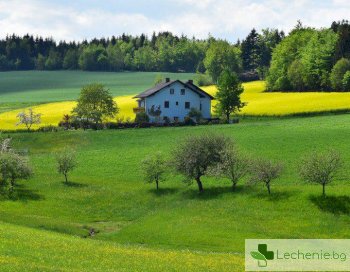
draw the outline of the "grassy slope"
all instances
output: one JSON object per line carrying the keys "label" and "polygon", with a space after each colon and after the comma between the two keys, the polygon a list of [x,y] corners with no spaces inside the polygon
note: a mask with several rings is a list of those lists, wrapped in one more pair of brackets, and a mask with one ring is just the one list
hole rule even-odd
{"label": "grassy slope", "polygon": [[187,80],[192,78],[196,75],[188,73],[175,73],[137,72],[124,72],[120,73],[106,72],[93,72],[71,71],[24,71],[22,72],[0,72],[0,103],[12,103],[15,105],[20,102],[42,103],[60,101],[75,100],[78,96],[81,87],[89,83],[98,82],[105,84],[114,96],[133,94],[143,91],[153,85],[156,75],[161,74],[165,77],[178,78],[183,80]]}
{"label": "grassy slope", "polygon": [[[89,228],[93,227],[99,231],[94,239],[113,241],[123,244],[142,245],[149,248],[169,250],[185,249],[207,251],[243,253],[245,238],[349,238],[350,208],[350,186],[345,179],[326,189],[330,197],[325,200],[320,199],[321,187],[302,184],[296,173],[297,164],[303,154],[311,150],[332,147],[342,151],[345,162],[343,174],[350,176],[350,154],[350,115],[331,116],[252,122],[229,126],[196,127],[86,132],[81,131],[53,133],[13,134],[16,146],[20,148],[29,148],[36,175],[29,182],[23,182],[10,200],[5,194],[1,194],[0,217],[3,222],[81,236],[87,235]],[[144,185],[137,169],[142,158],[156,149],[168,154],[177,143],[188,135],[204,133],[206,131],[217,132],[232,136],[244,151],[256,156],[266,156],[285,163],[285,173],[272,187],[273,196],[267,197],[265,188],[260,186],[250,187],[240,185],[236,193],[231,193],[228,181],[204,180],[205,193],[199,197],[195,186],[187,187],[178,176],[170,176],[159,193],[155,192],[152,185]],[[78,149],[80,165],[70,179],[74,182],[64,186],[61,176],[56,175],[53,152],[60,150],[66,144]],[[12,253],[22,256],[22,248]]]}
{"label": "grassy slope", "polygon": [[24,227],[15,226],[8,224],[0,224],[0,271],[111,271],[152,271],[225,271],[229,270],[233,271],[243,270],[242,258],[236,255],[185,251],[148,249],[144,247],[124,246],[113,243],[94,241],[90,239],[83,239],[66,235],[58,234],[40,230],[35,230]]}

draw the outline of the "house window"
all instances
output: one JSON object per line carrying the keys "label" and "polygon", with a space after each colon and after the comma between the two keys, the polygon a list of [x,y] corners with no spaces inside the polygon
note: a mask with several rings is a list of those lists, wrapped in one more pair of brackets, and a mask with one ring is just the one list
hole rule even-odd
{"label": "house window", "polygon": [[164,108],[169,108],[169,101],[165,101],[164,104]]}
{"label": "house window", "polygon": [[181,95],[185,95],[185,89],[181,89]]}
{"label": "house window", "polygon": [[174,94],[174,89],[170,89],[170,94]]}
{"label": "house window", "polygon": [[176,102],[176,106],[178,106],[179,102],[177,100]]}
{"label": "house window", "polygon": [[190,102],[185,102],[185,109],[190,109]]}

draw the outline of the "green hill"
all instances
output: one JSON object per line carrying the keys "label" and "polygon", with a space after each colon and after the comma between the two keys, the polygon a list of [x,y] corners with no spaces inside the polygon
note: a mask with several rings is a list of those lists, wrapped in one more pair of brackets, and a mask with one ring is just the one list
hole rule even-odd
{"label": "green hill", "polygon": [[[155,267],[164,271],[196,271],[197,265],[208,267],[208,271],[221,271],[227,269],[242,270],[244,240],[250,238],[349,238],[350,186],[346,179],[335,183],[327,188],[328,198],[321,198],[321,187],[303,184],[297,174],[297,166],[301,156],[315,149],[334,148],[341,151],[345,162],[342,175],[349,177],[350,170],[350,115],[331,116],[243,122],[237,125],[224,125],[191,127],[93,131],[80,131],[49,133],[21,133],[11,134],[16,148],[27,149],[36,174],[30,181],[22,182],[10,198],[3,188],[0,195],[0,261],[3,271],[24,267],[28,264],[28,270],[81,270],[84,265],[90,270],[106,270],[117,266],[120,271],[139,271],[143,266],[145,271],[155,271]],[[281,178],[272,185],[272,196],[268,196],[265,187],[240,184],[236,192],[232,192],[229,181],[204,178],[204,195],[198,195],[196,187],[184,185],[181,177],[169,175],[167,181],[160,184],[161,190],[157,193],[151,185],[143,183],[139,170],[140,162],[146,155],[159,150],[169,157],[174,147],[186,136],[208,132],[222,133],[233,138],[243,151],[255,157],[262,156],[283,162],[286,170]],[[78,151],[79,166],[71,177],[71,183],[64,185],[62,176],[56,174],[54,153],[68,145]],[[86,239],[91,228],[96,231],[96,236]],[[239,254],[235,258],[224,253]],[[187,262],[181,266],[182,259]]]}

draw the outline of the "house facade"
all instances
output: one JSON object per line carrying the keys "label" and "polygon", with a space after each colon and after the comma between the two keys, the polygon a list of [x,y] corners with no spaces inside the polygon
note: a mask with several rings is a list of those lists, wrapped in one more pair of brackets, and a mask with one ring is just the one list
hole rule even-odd
{"label": "house facade", "polygon": [[192,108],[199,110],[202,114],[203,118],[207,119],[211,118],[211,102],[214,98],[194,84],[192,80],[185,82],[178,80],[170,80],[168,77],[165,81],[135,96],[134,98],[137,99],[138,107],[134,109],[135,113],[142,111],[146,112],[149,116],[151,121],[156,122],[162,122],[167,119],[171,122],[184,121],[184,119]]}

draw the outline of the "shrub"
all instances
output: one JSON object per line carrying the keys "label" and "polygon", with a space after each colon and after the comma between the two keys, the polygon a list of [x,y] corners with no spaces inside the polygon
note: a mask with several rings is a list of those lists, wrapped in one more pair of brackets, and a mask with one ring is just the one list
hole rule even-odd
{"label": "shrub", "polygon": [[191,108],[188,114],[188,117],[195,119],[197,123],[201,120],[202,116],[202,115],[201,111],[196,108]]}
{"label": "shrub", "polygon": [[197,74],[195,78],[195,81],[198,86],[207,86],[214,85],[214,83],[211,77],[209,76],[211,75],[203,74]]}
{"label": "shrub", "polygon": [[332,88],[337,91],[343,90],[343,83],[342,81],[346,72],[350,70],[350,62],[347,58],[343,58],[339,60],[334,66],[331,73],[330,78]]}
{"label": "shrub", "polygon": [[42,132],[58,132],[59,130],[59,128],[55,126],[51,125],[47,125],[49,126],[44,126],[39,128],[37,131]]}
{"label": "shrub", "polygon": [[196,122],[191,118],[187,116],[187,117],[184,118],[184,125],[187,126],[195,126],[196,124]]}
{"label": "shrub", "polygon": [[149,115],[148,117],[147,113],[143,112],[138,112],[136,115],[135,119],[135,123],[139,124],[144,123],[148,123],[150,120]]}
{"label": "shrub", "polygon": [[342,81],[343,88],[341,88],[345,91],[350,91],[350,71],[347,71],[344,75],[344,77]]}
{"label": "shrub", "polygon": [[313,152],[309,155],[303,158],[300,165],[299,172],[301,178],[307,182],[321,184],[323,189],[323,196],[325,196],[325,186],[330,183],[335,179],[338,172],[342,164],[342,161],[339,153],[333,150],[331,150],[324,152]]}

